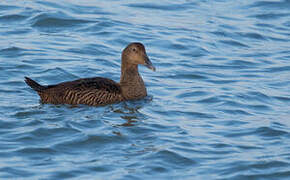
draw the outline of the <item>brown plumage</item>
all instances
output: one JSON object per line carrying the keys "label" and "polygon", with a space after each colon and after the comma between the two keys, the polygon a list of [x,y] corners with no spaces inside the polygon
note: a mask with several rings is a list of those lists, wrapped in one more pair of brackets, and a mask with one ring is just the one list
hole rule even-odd
{"label": "brown plumage", "polygon": [[60,83],[55,85],[51,85],[45,86],[39,84],[33,80],[25,76],[25,82],[34,90],[38,93],[43,103],[60,104],[70,104],[74,105],[79,104],[84,104],[92,106],[105,105],[127,100],[133,100],[142,98],[146,96],[147,94],[146,88],[142,79],[142,78],[138,72],[138,64],[141,64],[155,71],[155,67],[153,66],[146,53],[145,47],[140,43],[131,43],[123,50],[122,55],[121,75],[120,82],[118,83],[110,79],[99,77],[78,79],[78,80]]}

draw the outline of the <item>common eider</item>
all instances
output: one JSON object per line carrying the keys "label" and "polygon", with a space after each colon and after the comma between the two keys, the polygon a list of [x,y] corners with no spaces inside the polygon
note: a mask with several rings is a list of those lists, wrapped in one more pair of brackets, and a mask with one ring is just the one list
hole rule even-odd
{"label": "common eider", "polygon": [[146,53],[145,46],[141,43],[136,42],[134,43],[130,43],[122,52],[122,56],[121,73],[120,82],[118,83],[110,79],[101,77],[85,78],[67,82],[63,82],[58,84],[45,86],[39,84],[33,80],[25,76],[25,81],[31,88],[37,92],[41,99],[41,103],[60,104],[69,104],[73,105],[82,104],[93,106],[97,106],[115,103],[128,100],[135,100],[143,98],[147,95],[147,91],[142,78],[138,71],[138,65],[141,64],[154,71],[155,71],[155,67],[152,64]]}

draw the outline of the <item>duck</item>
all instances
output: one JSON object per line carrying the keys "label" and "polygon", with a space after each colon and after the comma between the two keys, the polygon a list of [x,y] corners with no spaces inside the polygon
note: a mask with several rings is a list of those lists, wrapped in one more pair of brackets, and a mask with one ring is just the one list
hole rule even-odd
{"label": "duck", "polygon": [[32,88],[40,97],[42,103],[47,104],[64,104],[77,105],[82,104],[92,106],[99,106],[121,102],[121,101],[136,100],[141,99],[147,96],[147,91],[143,80],[138,71],[138,65],[143,65],[155,72],[156,69],[148,57],[144,45],[139,42],[134,42],[127,45],[127,47],[122,51],[121,60],[121,70],[120,81],[116,82],[108,78],[102,77],[83,78],[72,81],[63,82],[58,84],[50,85],[42,85],[28,77],[25,77],[26,84]]}

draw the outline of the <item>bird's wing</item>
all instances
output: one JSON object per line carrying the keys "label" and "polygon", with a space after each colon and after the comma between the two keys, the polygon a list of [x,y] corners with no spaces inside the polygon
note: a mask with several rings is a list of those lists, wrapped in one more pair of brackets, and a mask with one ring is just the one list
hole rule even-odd
{"label": "bird's wing", "polygon": [[[114,81],[106,78],[96,77],[94,78],[89,78],[79,79],[74,81],[66,82],[55,85],[47,86],[47,90],[41,95],[44,97],[48,96],[48,102],[62,103],[69,104],[79,104],[98,105],[107,104],[123,100],[122,99],[120,85]],[[41,98],[44,99],[46,98]]]}

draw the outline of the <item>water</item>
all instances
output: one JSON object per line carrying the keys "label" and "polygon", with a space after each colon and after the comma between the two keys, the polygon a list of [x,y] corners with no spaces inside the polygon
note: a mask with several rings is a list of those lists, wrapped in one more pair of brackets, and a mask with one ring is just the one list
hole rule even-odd
{"label": "water", "polygon": [[[174,179],[290,179],[290,173],[290,54],[290,0],[270,1],[183,1],[107,1],[59,1],[55,0],[37,1],[5,1],[0,1],[0,179]],[[140,66],[140,71],[147,86],[149,96],[142,100],[98,107],[41,104],[37,95],[24,82],[24,76],[28,76],[44,84],[51,84],[83,77],[103,76],[119,81],[120,71],[120,53],[127,44],[136,41],[144,43],[148,54],[158,71],[154,72]]]}

